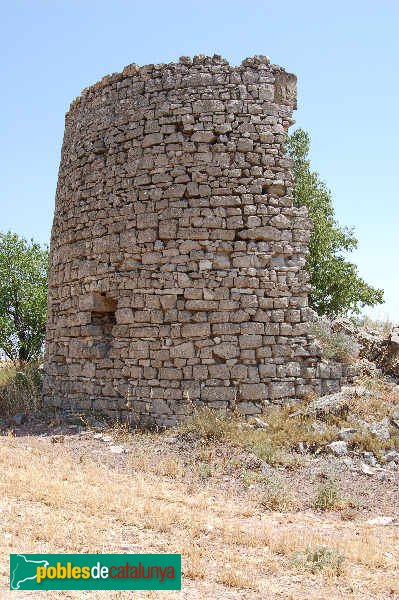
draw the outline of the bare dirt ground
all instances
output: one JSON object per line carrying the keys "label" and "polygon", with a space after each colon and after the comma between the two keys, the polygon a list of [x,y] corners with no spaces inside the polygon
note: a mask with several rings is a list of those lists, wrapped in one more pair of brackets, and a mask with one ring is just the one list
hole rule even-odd
{"label": "bare dirt ground", "polygon": [[[1,592],[1,598],[161,598],[169,599],[322,600],[350,599],[357,600],[399,599],[399,514],[398,471],[386,469],[371,476],[361,473],[356,462],[324,455],[316,457],[304,456],[295,468],[266,467],[266,476],[279,481],[278,494],[265,495],[264,487],[258,485],[259,469],[252,470],[249,456],[238,449],[233,451],[222,444],[204,444],[180,439],[170,432],[162,434],[127,433],[120,430],[98,430],[63,424],[45,424],[32,420],[27,423],[3,430],[0,446],[1,589],[9,589],[8,554],[18,552],[79,552],[120,553],[177,552],[183,555],[183,590],[179,592]],[[294,558],[296,553],[320,546],[327,547],[344,559],[338,575],[333,562],[320,569]],[[314,508],[314,498],[318,488],[330,476],[334,477],[345,501],[333,510],[319,511]],[[371,518],[393,517],[388,525],[370,523]]]}

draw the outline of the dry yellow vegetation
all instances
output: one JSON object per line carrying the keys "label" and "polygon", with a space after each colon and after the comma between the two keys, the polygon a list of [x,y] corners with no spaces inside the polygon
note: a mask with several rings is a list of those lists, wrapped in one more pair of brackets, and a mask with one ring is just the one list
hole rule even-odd
{"label": "dry yellow vegetation", "polygon": [[[96,552],[102,553],[181,552],[183,560],[183,590],[179,592],[134,592],[134,598],[197,599],[233,599],[328,600],[343,599],[370,600],[399,598],[399,528],[392,526],[379,527],[368,524],[364,519],[345,521],[334,513],[312,511],[282,512],[261,510],[255,496],[232,494],[211,478],[191,477],[178,453],[164,449],[160,453],[155,434],[143,437],[142,447],[136,442],[130,453],[110,459],[100,444],[91,447],[86,436],[66,436],[57,443],[51,443],[51,436],[14,437],[9,435],[0,438],[1,589],[8,590],[8,553],[15,552]],[[133,592],[51,592],[51,598],[131,598]],[[46,598],[46,592],[18,592],[18,598]],[[15,598],[15,592],[3,592],[1,598]]]}

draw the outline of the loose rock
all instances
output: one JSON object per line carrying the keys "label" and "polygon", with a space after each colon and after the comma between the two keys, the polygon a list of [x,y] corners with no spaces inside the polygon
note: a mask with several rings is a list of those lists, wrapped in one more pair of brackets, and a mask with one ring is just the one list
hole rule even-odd
{"label": "loose rock", "polygon": [[348,454],[348,449],[347,444],[345,441],[339,440],[341,441],[336,441],[332,442],[326,446],[326,449],[332,453],[337,456],[344,456]]}

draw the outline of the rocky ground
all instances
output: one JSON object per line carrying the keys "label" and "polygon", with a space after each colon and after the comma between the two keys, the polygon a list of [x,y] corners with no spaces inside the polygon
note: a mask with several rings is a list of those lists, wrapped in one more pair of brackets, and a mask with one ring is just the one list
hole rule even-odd
{"label": "rocky ground", "polygon": [[[214,419],[207,413],[194,415],[192,421],[177,429],[160,432],[129,431],[123,424],[111,427],[97,418],[72,419],[63,415],[18,415],[2,422],[0,473],[3,565],[7,564],[7,553],[19,551],[142,552],[180,551],[183,556],[183,591],[134,594],[138,598],[293,599],[297,600],[343,598],[370,599],[399,598],[398,575],[399,543],[399,463],[397,451],[396,410],[399,406],[399,388],[395,383],[378,381],[378,389],[357,385],[325,399],[291,407],[283,420],[300,424],[291,429],[294,438],[288,443],[276,434],[279,422],[274,411],[251,423],[244,423],[238,418]],[[96,592],[61,592],[51,597],[96,598]],[[108,592],[110,598],[130,597],[128,592]],[[3,566],[1,578],[7,588],[8,570]],[[25,591],[19,597],[33,598]]]}
{"label": "rocky ground", "polygon": [[[19,444],[27,440],[51,449],[56,453],[58,448],[67,449],[73,459],[78,464],[82,456],[97,460],[113,469],[127,469],[131,456],[148,455],[149,464],[155,463],[155,470],[167,460],[167,469],[178,470],[181,480],[188,484],[206,482],[222,486],[227,494],[259,497],[267,511],[269,494],[274,504],[271,508],[294,508],[296,512],[315,509],[315,499],[319,490],[333,483],[336,490],[336,505],[331,507],[343,521],[357,518],[374,521],[384,517],[384,524],[399,524],[399,451],[389,450],[382,456],[389,457],[379,461],[374,453],[369,451],[350,450],[347,441],[337,440],[320,447],[323,451],[308,452],[304,449],[284,453],[277,464],[270,464],[244,448],[216,440],[211,441],[180,434],[179,430],[160,433],[131,432],[122,427],[72,425],[66,420],[56,424],[45,420],[38,416],[31,416],[18,425],[9,426],[2,432]],[[268,490],[267,484],[275,479],[276,485],[272,490]],[[322,421],[314,421],[318,428]]]}
{"label": "rocky ground", "polygon": [[[3,589],[8,587],[8,553],[13,552],[181,552],[183,559],[183,588],[181,592],[135,592],[135,598],[315,600],[348,599],[399,599],[399,388],[396,370],[395,340],[373,336],[372,344],[358,339],[365,334],[351,331],[351,338],[359,347],[353,364],[354,382],[338,393],[281,407],[269,405],[260,419],[244,420],[238,414],[224,415],[198,409],[184,425],[165,431],[142,432],[121,423],[111,425],[97,416],[21,412],[0,420],[0,454],[1,578]],[[102,595],[95,592],[53,592],[51,598],[96,598]],[[130,592],[106,592],[109,598],[131,598]],[[349,336],[347,323],[340,321],[334,329]],[[20,598],[34,598],[29,592],[21,592]],[[34,597],[47,597],[43,591]]]}

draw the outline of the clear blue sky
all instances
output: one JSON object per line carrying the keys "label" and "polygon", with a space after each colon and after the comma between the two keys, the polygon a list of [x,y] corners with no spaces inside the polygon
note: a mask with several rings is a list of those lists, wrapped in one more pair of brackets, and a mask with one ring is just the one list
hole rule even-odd
{"label": "clear blue sky", "polygon": [[116,71],[133,62],[140,64],[175,61],[182,55],[219,53],[235,65],[251,54],[264,54],[298,76],[298,99],[297,124],[310,132],[312,139],[312,163],[333,192],[337,216],[342,224],[355,226],[360,248],[353,255],[361,274],[369,282],[386,290],[386,303],[376,314],[399,322],[398,244],[399,226],[398,179],[399,105],[399,4],[395,1],[295,1],[207,0],[195,1],[50,0],[3,0],[0,37],[2,84],[0,98],[1,230],[11,229],[26,237],[46,242],[49,237],[64,124],[64,114],[73,98],[104,75]]}

